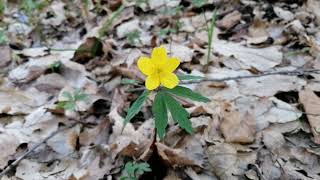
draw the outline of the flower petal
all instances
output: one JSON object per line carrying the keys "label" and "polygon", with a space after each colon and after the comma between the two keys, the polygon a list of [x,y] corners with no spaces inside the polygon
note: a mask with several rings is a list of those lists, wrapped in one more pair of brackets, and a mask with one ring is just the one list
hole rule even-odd
{"label": "flower petal", "polygon": [[178,66],[180,65],[180,61],[179,58],[169,58],[164,67],[163,71],[170,72],[171,72],[175,71]]}
{"label": "flower petal", "polygon": [[154,73],[155,73],[156,69],[152,62],[151,63],[151,59],[147,57],[141,57],[139,58],[137,63],[138,67],[142,73],[146,75],[150,75]]}
{"label": "flower petal", "polygon": [[157,66],[162,65],[164,65],[166,62],[168,58],[167,53],[167,51],[165,47],[163,46],[159,46],[161,47],[157,47],[153,49],[151,57],[152,61],[153,64]]}
{"label": "flower petal", "polygon": [[160,81],[162,85],[170,89],[174,88],[175,87],[179,84],[179,80],[177,76],[174,73],[170,72],[161,72],[160,75]]}
{"label": "flower petal", "polygon": [[159,88],[160,82],[159,74],[157,73],[155,73],[151,75],[147,77],[147,78],[145,82],[146,88],[149,90],[153,90],[157,88],[158,86]]}

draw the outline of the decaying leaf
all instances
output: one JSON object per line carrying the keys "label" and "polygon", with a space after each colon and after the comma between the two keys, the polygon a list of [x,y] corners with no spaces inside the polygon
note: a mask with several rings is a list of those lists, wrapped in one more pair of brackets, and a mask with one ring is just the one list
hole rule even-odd
{"label": "decaying leaf", "polygon": [[205,162],[204,157],[204,150],[202,146],[202,143],[195,137],[188,136],[183,139],[180,140],[174,147],[170,147],[165,144],[158,142],[156,143],[157,149],[161,158],[172,166],[194,166],[203,167],[203,166]]}
{"label": "decaying leaf", "polygon": [[278,65],[282,62],[282,54],[280,50],[278,49],[281,47],[274,46],[263,48],[257,49],[259,48],[252,48],[246,47],[238,43],[227,42],[223,41],[215,41],[213,44],[213,50],[225,56],[233,56],[238,60],[250,67],[254,67],[260,71],[266,71]]}
{"label": "decaying leaf", "polygon": [[207,150],[208,158],[209,161],[212,167],[212,171],[221,179],[228,180],[238,179],[237,174],[242,174],[245,170],[246,172],[247,165],[255,162],[256,158],[256,154],[252,153],[238,153],[236,149],[231,144],[225,143],[209,146]]}
{"label": "decaying leaf", "polygon": [[320,102],[320,98],[311,90],[307,88],[301,91],[300,91],[299,95],[300,101],[303,105],[306,113],[307,113],[308,120],[311,127],[311,130],[314,137],[314,141],[318,144],[320,144],[320,134],[319,136],[320,128],[320,116],[316,115],[319,114]]}
{"label": "decaying leaf", "polygon": [[223,119],[221,125],[220,124],[222,133],[226,140],[226,142],[241,143],[250,143],[254,141],[256,130],[256,122],[254,118],[251,114],[247,112],[243,114],[242,114],[238,112],[227,112],[223,114]]}

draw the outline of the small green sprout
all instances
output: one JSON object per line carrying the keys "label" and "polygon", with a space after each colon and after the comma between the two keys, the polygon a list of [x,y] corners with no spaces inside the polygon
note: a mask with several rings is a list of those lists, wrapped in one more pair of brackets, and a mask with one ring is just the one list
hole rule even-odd
{"label": "small green sprout", "polygon": [[80,101],[87,101],[88,99],[88,95],[83,92],[82,90],[78,89],[76,89],[73,95],[69,92],[66,91],[62,92],[62,96],[68,99],[68,100],[58,102],[57,107],[62,108],[66,110],[75,111],[76,109],[76,103]]}
{"label": "small green sprout", "polygon": [[127,176],[124,176],[119,179],[122,180],[138,180],[138,176],[139,176],[145,173],[146,172],[150,172],[151,170],[149,164],[144,162],[145,163],[128,162],[127,162],[125,166],[125,170],[127,174]]}
{"label": "small green sprout", "polygon": [[138,43],[141,43],[140,34],[142,33],[138,30],[135,30],[126,34],[126,38],[130,44],[130,45],[134,45]]}
{"label": "small green sprout", "polygon": [[0,0],[0,19],[2,15],[3,17],[5,10],[5,6],[6,8],[5,3],[5,1],[4,0]]}
{"label": "small green sprout", "polygon": [[0,45],[3,44],[5,44],[8,40],[8,39],[4,31],[0,29]]}
{"label": "small green sprout", "polygon": [[50,71],[51,69],[51,72],[58,73],[61,71],[62,65],[61,61],[57,61],[55,62],[50,65],[49,66]]}
{"label": "small green sprout", "polygon": [[[207,20],[206,22],[208,37],[208,43],[207,60],[206,65],[204,67],[204,71],[207,72],[208,70],[208,69],[210,58],[211,53],[212,49],[213,37],[216,25],[217,14],[217,10],[215,9],[213,12],[211,19],[210,26],[207,24]],[[203,12],[204,19],[206,20],[205,12]]]}
{"label": "small green sprout", "polygon": [[43,1],[29,0],[26,0],[22,1],[21,5],[21,9],[23,9],[29,16],[35,13],[35,11],[41,10],[48,5],[49,5],[49,1]]}

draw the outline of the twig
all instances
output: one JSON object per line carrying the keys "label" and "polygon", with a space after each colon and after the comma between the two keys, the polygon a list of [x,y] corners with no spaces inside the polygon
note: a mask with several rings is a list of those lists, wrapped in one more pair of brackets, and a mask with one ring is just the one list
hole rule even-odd
{"label": "twig", "polygon": [[237,76],[233,77],[219,78],[206,78],[199,80],[193,80],[181,82],[181,84],[192,84],[196,83],[209,81],[216,82],[221,82],[230,80],[234,80],[245,79],[261,77],[266,76],[277,75],[292,76],[312,74],[318,74],[320,73],[320,69],[305,69],[303,70],[284,71],[265,72],[260,74],[252,75]]}
{"label": "twig", "polygon": [[[256,78],[266,76],[278,75],[291,76],[303,75],[312,74],[320,74],[320,69],[301,69],[303,70],[284,71],[265,72],[261,73],[262,74],[251,75],[237,76],[233,77],[219,78],[206,78],[198,80],[185,80],[179,83],[182,84],[193,84],[203,82],[221,82],[231,80],[238,80],[243,79]],[[133,88],[126,91],[127,92],[132,92],[141,91],[145,90],[145,87],[140,87],[136,88]]]}
{"label": "twig", "polygon": [[0,179],[7,173],[20,163],[20,162],[33,152],[35,150],[43,144],[45,143],[50,139],[59,133],[66,130],[71,128],[75,126],[75,125],[79,123],[77,121],[69,126],[65,127],[61,129],[59,129],[53,132],[48,136],[40,142],[34,145],[34,146],[21,156],[8,166],[0,173]]}

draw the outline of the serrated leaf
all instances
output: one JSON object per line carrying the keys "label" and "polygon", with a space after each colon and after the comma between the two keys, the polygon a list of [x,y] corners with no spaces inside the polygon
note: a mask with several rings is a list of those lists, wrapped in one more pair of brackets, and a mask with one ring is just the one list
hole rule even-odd
{"label": "serrated leaf", "polygon": [[73,101],[73,97],[70,92],[66,91],[63,91],[62,94],[62,96],[67,98],[67,99],[71,101],[72,99]]}
{"label": "serrated leaf", "polygon": [[201,76],[186,75],[178,75],[178,78],[181,80],[201,80],[205,78]]}
{"label": "serrated leaf", "polygon": [[133,163],[132,162],[128,162],[127,164],[126,162],[125,169],[129,175],[134,175],[135,169],[136,169]]}
{"label": "serrated leaf", "polygon": [[167,110],[166,106],[163,95],[164,96],[163,92],[159,92],[156,96],[154,101],[152,109],[154,117],[155,117],[155,126],[157,130],[157,133],[160,139],[162,139],[165,135],[167,125],[168,121]]}
{"label": "serrated leaf", "polygon": [[64,109],[74,111],[76,106],[75,102],[73,101],[67,101],[64,106]]}
{"label": "serrated leaf", "polygon": [[80,94],[75,95],[74,99],[75,97],[75,101],[87,101],[88,99],[88,94],[82,93],[78,93]]}
{"label": "serrated leaf", "polygon": [[124,124],[123,129],[127,123],[140,111],[143,105],[143,104],[147,98],[149,94],[149,91],[145,90],[147,91],[144,91],[132,105],[129,109],[126,117],[124,121]]}
{"label": "serrated leaf", "polygon": [[67,102],[69,101],[61,101],[57,103],[56,107],[61,108],[63,108],[63,110],[66,103]]}
{"label": "serrated leaf", "polygon": [[188,88],[180,86],[176,86],[175,88],[171,89],[165,88],[166,91],[170,93],[178,96],[187,98],[195,101],[204,102],[208,102],[211,100],[207,98],[196,92],[195,92]]}
{"label": "serrated leaf", "polygon": [[174,121],[178,122],[179,126],[184,129],[189,133],[193,133],[193,130],[191,122],[189,119],[189,114],[174,98],[169,95],[171,94],[164,93],[164,97],[166,105],[166,106],[169,110],[172,117]]}
{"label": "serrated leaf", "polygon": [[148,163],[141,163],[139,164],[138,165],[140,170],[142,170],[144,172],[150,172],[151,171],[150,166]]}

